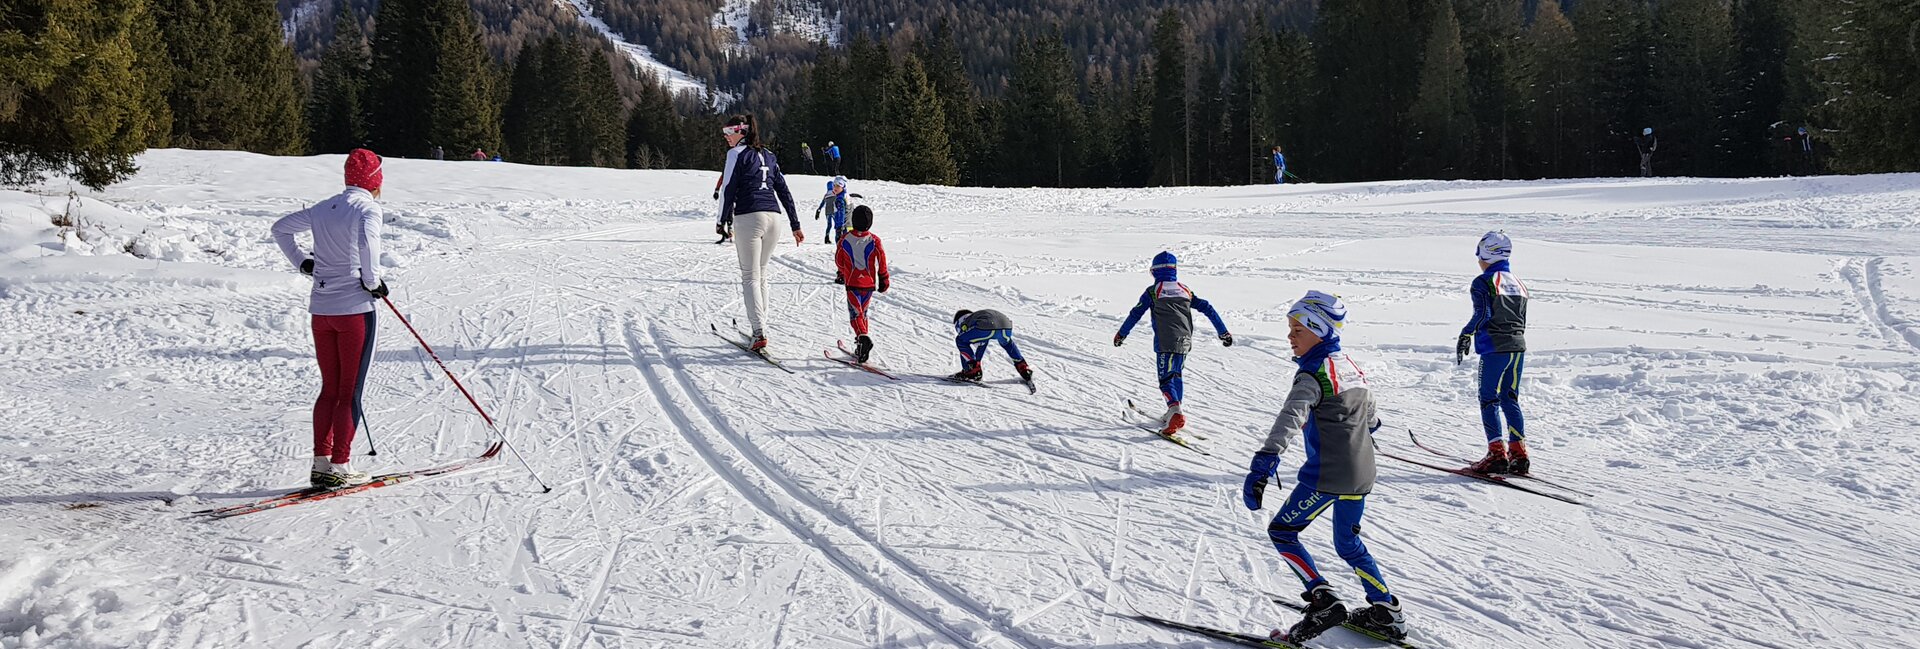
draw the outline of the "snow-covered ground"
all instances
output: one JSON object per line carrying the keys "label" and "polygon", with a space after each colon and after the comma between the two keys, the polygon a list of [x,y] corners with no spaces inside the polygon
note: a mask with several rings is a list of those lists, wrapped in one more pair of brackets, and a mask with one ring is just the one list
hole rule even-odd
{"label": "snow-covered ground", "polygon": [[[894,261],[894,289],[873,306],[880,362],[904,376],[896,383],[818,358],[848,331],[827,245],[783,246],[773,266],[774,346],[791,376],[743,355],[707,330],[741,313],[733,249],[712,244],[710,172],[588,170],[394,159],[386,171],[393,298],[555,489],[544,496],[511,459],[478,472],[213,523],[188,514],[304,482],[316,376],[304,314],[305,284],[267,239],[273,218],[338,191],[341,159],[154,150],[137,177],[100,193],[0,192],[0,611],[0,647],[1215,647],[1113,615],[1135,611],[1258,632],[1291,619],[1265,598],[1299,589],[1264,538],[1268,516],[1240,506],[1240,478],[1292,371],[1283,339],[1285,305],[1311,287],[1349,301],[1348,348],[1368,372],[1387,423],[1382,448],[1415,455],[1404,430],[1464,455],[1480,446],[1472,370],[1451,360],[1479,233],[1501,227],[1517,239],[1515,267],[1534,295],[1526,401],[1537,473],[1595,493],[1591,507],[1573,506],[1383,459],[1364,532],[1424,647],[1910,647],[1920,643],[1920,438],[1920,176],[1405,183],[1123,190],[1024,190],[921,187],[859,181]],[[1188,363],[1188,409],[1208,457],[1160,441],[1119,419],[1120,400],[1156,401],[1147,336],[1117,350],[1108,342],[1161,248],[1182,256],[1184,281],[1221,308],[1243,345],[1198,347]],[[432,465],[478,452],[490,432],[387,313],[366,403],[376,469]],[[956,369],[948,322],[953,309],[989,307],[1012,314],[1042,387],[1029,397],[995,351],[988,390],[927,379]],[[1305,534],[1345,597],[1359,598],[1321,523]],[[1310,643],[1328,649],[1378,645],[1338,629]],[[793,178],[803,203],[817,195],[823,178]]]}

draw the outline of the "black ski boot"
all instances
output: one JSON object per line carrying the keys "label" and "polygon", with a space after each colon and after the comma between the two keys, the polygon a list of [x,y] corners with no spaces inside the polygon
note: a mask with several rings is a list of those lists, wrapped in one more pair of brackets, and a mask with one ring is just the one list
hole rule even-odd
{"label": "black ski boot", "polygon": [[948,379],[955,381],[979,383],[982,379],[982,371],[978,364],[971,365],[959,372],[949,376]]}
{"label": "black ski boot", "polygon": [[1016,370],[1019,374],[1023,382],[1032,383],[1033,371],[1025,361],[1016,363]]}
{"label": "black ski boot", "polygon": [[866,335],[857,336],[855,348],[853,353],[857,362],[864,364],[868,362],[874,345],[870,337]]}
{"label": "black ski boot", "polygon": [[1347,610],[1329,586],[1321,585],[1301,595],[1308,603],[1302,620],[1294,625],[1285,632],[1283,639],[1296,644],[1318,636],[1327,630],[1340,625],[1348,619]]}
{"label": "black ski boot", "polygon": [[1351,624],[1396,640],[1404,639],[1407,634],[1407,629],[1398,599],[1393,597],[1389,602],[1376,602],[1352,614],[1347,621]]}

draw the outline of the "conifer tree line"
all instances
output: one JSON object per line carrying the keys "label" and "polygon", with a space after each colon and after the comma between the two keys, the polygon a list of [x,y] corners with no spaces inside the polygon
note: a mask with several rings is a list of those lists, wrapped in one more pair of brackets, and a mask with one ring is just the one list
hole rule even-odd
{"label": "conifer tree line", "polygon": [[[1284,146],[1293,171],[1314,181],[1416,178],[1481,179],[1636,175],[1639,161],[1633,137],[1652,127],[1659,142],[1654,168],[1659,175],[1731,176],[1920,170],[1920,5],[1907,0],[1578,0],[1439,0],[1345,0],[1320,3],[1318,14],[1300,28],[1249,16],[1247,23],[1266,26],[1224,45],[1195,38],[1177,7],[1164,10],[1154,23],[1149,51],[1132,70],[1115,71],[1072,56],[1059,29],[1035,29],[1016,43],[1004,86],[994,87],[969,74],[947,25],[903,43],[856,36],[844,52],[824,51],[789,100],[780,128],[783,155],[798,156],[798,142],[841,144],[851,174],[932,183],[921,167],[954,167],[962,184],[1017,186],[1124,186],[1271,182],[1271,146]],[[918,99],[911,70],[920,70],[935,92]],[[912,123],[893,122],[904,107],[915,110]],[[945,150],[925,144],[945,136]]]}
{"label": "conifer tree line", "polygon": [[[1282,15],[1224,18],[1229,2],[1177,6],[1128,31],[1147,39],[1145,52],[1084,52],[1085,35],[1042,23],[987,47],[946,27],[900,29],[881,40],[857,32],[847,46],[792,53],[766,83],[737,93],[794,169],[801,144],[840,143],[849,175],[926,183],[1019,186],[1127,186],[1264,182],[1271,178],[1270,147],[1284,145],[1293,171],[1311,180],[1619,176],[1638,172],[1634,134],[1651,127],[1659,138],[1657,174],[1715,176],[1920,170],[1920,4],[1898,0],[1339,0],[1302,16],[1299,3],[1281,3]],[[709,98],[673,96],[544,3],[530,13],[544,36],[485,31],[476,19],[497,3],[462,0],[383,0],[371,16],[366,3],[342,0],[317,61],[297,62],[272,0],[12,0],[0,10],[0,181],[17,184],[59,172],[96,187],[126,176],[141,149],[168,146],[295,154],[369,147],[387,156],[464,158],[477,149],[521,163],[712,169],[721,157]]]}
{"label": "conifer tree line", "polygon": [[339,2],[330,38],[307,79],[284,34],[274,0],[17,0],[0,8],[0,183],[32,184],[50,173],[63,173],[96,188],[133,173],[133,156],[151,146],[238,150],[279,155],[343,152],[365,146],[386,156],[468,158],[477,150],[523,163],[625,167],[710,166],[720,156],[705,98],[673,96],[616,54],[596,35],[558,28],[540,40],[524,39],[509,63],[493,57],[467,0],[383,0],[375,16],[360,15],[352,2]]}

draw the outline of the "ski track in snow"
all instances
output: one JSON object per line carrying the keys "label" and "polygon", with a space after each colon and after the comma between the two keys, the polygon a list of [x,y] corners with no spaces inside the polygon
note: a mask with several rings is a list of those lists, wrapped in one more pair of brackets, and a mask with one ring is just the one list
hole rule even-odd
{"label": "ski track in snow", "polygon": [[[137,177],[80,205],[101,227],[90,248],[147,250],[168,260],[70,255],[44,220],[66,200],[0,191],[0,481],[0,647],[1102,647],[1212,646],[1196,638],[1115,617],[1135,611],[1258,633],[1293,617],[1266,599],[1300,589],[1264,537],[1269,516],[1240,506],[1240,478],[1290,375],[1284,310],[1306,287],[1336,290],[1352,305],[1348,339],[1386,418],[1381,447],[1418,457],[1405,432],[1464,457],[1481,445],[1472,366],[1452,363],[1450,341],[1465,317],[1472,240],[1495,226],[1518,238],[1516,270],[1534,295],[1525,404],[1539,473],[1595,494],[1577,507],[1382,458],[1364,534],[1424,647],[1906,647],[1916,627],[1920,397],[1920,240],[1914,176],[1716,181],[1678,179],[1087,190],[932,188],[861,181],[894,264],[894,289],[873,301],[877,362],[902,378],[895,382],[818,357],[850,332],[828,245],[781,246],[770,269],[774,352],[796,375],[766,367],[705,330],[743,316],[733,248],[711,244],[710,172],[632,172],[390,160],[386,242],[397,304],[555,490],[543,495],[509,455],[484,470],[212,523],[189,511],[264,496],[303,477],[313,390],[302,278],[290,273],[266,233],[272,218],[333,192],[338,160],[155,150]],[[1188,363],[1188,410],[1210,458],[1172,446],[1122,419],[1122,399],[1155,407],[1150,334],[1113,349],[1110,335],[1147,281],[1145,260],[1163,247],[1182,255],[1182,279],[1221,308],[1240,343],[1224,349],[1202,334]],[[424,465],[479,450],[492,434],[385,309],[366,399],[375,470]],[[992,307],[1012,314],[1041,390],[1028,396],[998,349],[986,360],[989,388],[952,385],[951,311]],[[1304,536],[1343,595],[1360,596],[1321,523]],[[1326,649],[1378,646],[1339,629],[1311,643]]]}

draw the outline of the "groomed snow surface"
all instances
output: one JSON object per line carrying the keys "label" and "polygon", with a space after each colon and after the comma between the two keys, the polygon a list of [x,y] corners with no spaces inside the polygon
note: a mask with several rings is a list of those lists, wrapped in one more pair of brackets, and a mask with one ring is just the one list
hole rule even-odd
{"label": "groomed snow surface", "polygon": [[[1464,456],[1481,449],[1473,367],[1452,362],[1480,233],[1505,228],[1533,298],[1524,397],[1537,474],[1595,493],[1584,508],[1383,459],[1364,532],[1423,647],[1911,647],[1920,642],[1920,438],[1920,176],[1390,183],[1122,190],[1032,190],[919,187],[858,180],[894,262],[893,288],[873,305],[878,362],[904,377],[896,383],[821,359],[837,338],[851,339],[820,222],[807,217],[808,245],[781,247],[772,265],[773,349],[795,375],[746,356],[708,331],[742,315],[734,250],[713,244],[711,172],[584,170],[466,162],[388,161],[386,250],[394,299],[555,490],[543,495],[510,456],[482,471],[216,522],[189,513],[303,484],[310,451],[309,407],[319,385],[305,314],[306,280],[287,266],[267,236],[273,218],[338,192],[342,157],[274,158],[234,153],[151,151],[137,177],[96,194],[54,185],[0,195],[0,612],[0,647],[794,647],[1148,648],[1220,646],[1115,616],[1135,611],[1261,634],[1295,617],[1266,601],[1300,589],[1265,538],[1268,518],[1239,504],[1243,473],[1292,373],[1283,310],[1308,288],[1341,293],[1351,308],[1346,347],[1368,373],[1385,420],[1381,448],[1418,457],[1404,431]],[[1241,345],[1198,344],[1187,365],[1187,411],[1207,457],[1158,440],[1119,417],[1123,397],[1158,409],[1148,334],[1116,350],[1109,340],[1162,248],[1181,255],[1183,281],[1220,307]],[[430,466],[479,452],[490,431],[385,311],[366,401],[374,471]],[[1029,397],[997,350],[987,363],[988,389],[929,379],[957,369],[948,319],[956,308],[997,308],[1012,315],[1041,387]],[[1322,521],[1304,535],[1344,598],[1361,598]],[[1379,646],[1337,629],[1309,644],[1328,649]],[[790,177],[807,214],[825,179]],[[1284,456],[1282,495],[1301,456]]]}

